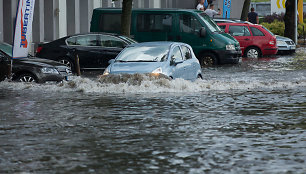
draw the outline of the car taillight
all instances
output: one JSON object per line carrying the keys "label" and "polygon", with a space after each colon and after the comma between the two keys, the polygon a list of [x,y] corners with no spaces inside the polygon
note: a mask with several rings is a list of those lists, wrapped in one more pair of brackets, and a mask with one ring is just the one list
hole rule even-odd
{"label": "car taillight", "polygon": [[274,46],[275,45],[275,41],[271,40],[270,42],[269,40],[269,45]]}
{"label": "car taillight", "polygon": [[41,47],[43,46],[39,46],[36,51],[36,53],[40,53],[43,48]]}

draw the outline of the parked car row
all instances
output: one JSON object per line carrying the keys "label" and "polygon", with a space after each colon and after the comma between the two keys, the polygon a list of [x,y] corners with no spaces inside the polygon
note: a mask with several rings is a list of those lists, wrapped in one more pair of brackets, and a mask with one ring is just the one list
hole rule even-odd
{"label": "parked car row", "polygon": [[[286,37],[275,35],[270,31],[266,28],[260,25],[253,24],[249,22],[236,19],[225,19],[217,18],[213,20],[219,25],[221,29],[230,34],[239,41],[242,48],[243,54],[246,57],[256,57],[269,55],[273,55],[277,53],[282,54],[289,54],[294,53],[296,48],[296,44],[290,39]],[[275,51],[275,47],[274,42],[277,46],[278,51]],[[274,40],[274,35],[276,38],[276,42]],[[248,52],[244,52],[245,49]]]}
{"label": "parked car row", "polygon": [[[201,70],[199,64],[203,67],[219,64],[238,63],[242,56],[256,58],[263,56],[276,54],[278,50],[283,51],[287,50],[291,52],[295,52],[295,45],[293,41],[287,38],[276,36],[266,28],[262,26],[239,20],[227,19],[214,19],[215,22],[203,12],[197,10],[177,9],[136,9],[132,10],[131,34],[134,39],[119,35],[121,23],[121,16],[122,10],[113,8],[99,8],[94,10],[91,23],[91,33],[73,35],[64,37],[51,42],[39,45],[36,52],[36,57],[40,57],[45,59],[31,58],[13,61],[13,80],[43,82],[51,80],[54,81],[59,81],[69,74],[70,69],[75,70],[76,66],[75,60],[78,55],[81,70],[105,70],[103,75],[122,73],[144,73],[163,74],[171,78],[182,78],[191,80],[202,77]],[[1,62],[10,62],[11,47],[6,49],[10,51],[2,52],[3,56]],[[1,71],[0,81],[5,76]],[[61,73],[64,69],[68,74]],[[54,61],[60,62],[61,64],[55,63]],[[25,68],[25,64],[30,66]],[[5,48],[9,46],[4,44]]]}
{"label": "parked car row", "polygon": [[[12,70],[12,80],[16,81],[25,82],[33,82],[42,83],[51,81],[59,82],[65,79],[68,79],[71,74],[71,69],[64,65],[58,62],[45,59],[42,59],[34,57],[27,57],[29,58],[17,59],[13,59]],[[8,44],[4,43],[0,43],[0,81],[1,81],[8,77],[9,75],[12,56],[12,46]]]}

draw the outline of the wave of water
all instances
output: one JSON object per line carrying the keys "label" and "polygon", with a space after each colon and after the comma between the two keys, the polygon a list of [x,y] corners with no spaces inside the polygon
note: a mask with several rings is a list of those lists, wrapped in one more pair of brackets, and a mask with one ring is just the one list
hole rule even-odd
{"label": "wave of water", "polygon": [[167,78],[157,78],[152,76],[136,74],[137,75],[122,75],[110,76],[102,78],[93,79],[78,77],[73,77],[71,81],[58,84],[31,84],[15,82],[7,82],[9,81],[0,82],[0,88],[6,88],[14,90],[22,90],[26,89],[33,90],[67,92],[101,93],[114,93],[112,94],[121,93],[169,93],[196,92],[219,91],[239,90],[246,91],[253,90],[251,91],[272,90],[281,90],[296,89],[300,88],[304,89],[306,86],[306,78],[304,77],[289,80],[272,79],[240,78],[228,78],[218,79],[189,81],[180,79],[171,80]]}

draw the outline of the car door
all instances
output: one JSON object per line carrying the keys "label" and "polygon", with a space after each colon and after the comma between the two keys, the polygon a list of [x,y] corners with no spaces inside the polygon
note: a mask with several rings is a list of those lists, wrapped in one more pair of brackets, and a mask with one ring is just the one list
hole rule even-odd
{"label": "car door", "polygon": [[3,54],[0,50],[0,81],[4,80],[9,74],[9,59],[5,56],[7,55]]}
{"label": "car door", "polygon": [[188,75],[186,74],[186,70],[187,68],[184,59],[182,55],[181,48],[179,46],[175,46],[177,47],[173,48],[171,55],[171,66],[173,66],[172,73],[173,78],[179,78],[188,79]]}
{"label": "car door", "polygon": [[185,70],[185,75],[188,80],[192,80],[196,78],[197,76],[196,61],[195,63],[193,59],[192,61],[192,56],[191,51],[187,46],[181,45],[181,49],[184,62]]}
{"label": "car door", "polygon": [[98,61],[98,63],[99,67],[104,68],[106,68],[109,64],[109,60],[114,59],[118,56],[117,55],[129,44],[127,42],[115,36],[101,34],[100,36],[99,34],[99,42],[100,50],[99,48],[100,53],[100,57]]}
{"label": "car door", "polygon": [[199,53],[203,48],[208,48],[208,45],[207,45],[209,37],[200,38],[199,35],[201,28],[203,27],[196,17],[190,14],[186,13],[187,14],[182,14],[178,15],[178,27],[179,27],[177,36],[175,37],[175,41],[180,42],[187,43],[194,48],[194,52]]}
{"label": "car door", "polygon": [[100,49],[102,48],[98,45],[98,35],[96,34],[89,34],[87,35],[82,35],[74,36],[68,39],[67,40],[68,46],[70,51],[72,55],[77,54],[79,57],[80,65],[81,69],[95,69],[99,68],[98,63],[101,56],[100,53],[101,53]]}
{"label": "car door", "polygon": [[248,26],[240,25],[238,25],[230,24],[228,30],[229,34],[230,34],[236,39],[237,39],[240,44],[240,46],[243,53],[245,49],[252,44],[252,37],[249,29]]}

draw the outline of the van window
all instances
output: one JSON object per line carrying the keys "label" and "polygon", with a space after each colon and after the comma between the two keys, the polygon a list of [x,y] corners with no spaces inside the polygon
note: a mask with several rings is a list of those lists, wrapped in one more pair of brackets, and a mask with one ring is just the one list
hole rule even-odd
{"label": "van window", "polygon": [[252,27],[250,27],[253,34],[253,36],[265,36],[263,32],[262,33],[259,29]]}
{"label": "van window", "polygon": [[120,32],[121,28],[121,14],[117,14],[111,13],[113,14],[102,14],[100,18],[100,26],[99,24],[100,31],[109,32]]}
{"label": "van window", "polygon": [[102,35],[100,37],[99,46],[108,47],[113,47],[122,48],[127,44],[118,38],[110,36]]}
{"label": "van window", "polygon": [[164,14],[141,14],[137,16],[137,31],[142,32],[171,32],[172,26],[172,15]]}
{"label": "van window", "polygon": [[180,30],[181,32],[190,33],[198,34],[202,26],[201,25],[197,19],[193,16],[184,14],[185,15],[180,15]]}
{"label": "van window", "polygon": [[199,15],[202,19],[205,24],[209,29],[211,32],[217,32],[221,31],[221,30],[215,22],[213,22],[213,20],[205,13],[200,13]]}
{"label": "van window", "polygon": [[184,60],[187,60],[192,58],[190,49],[189,48],[185,46],[181,46],[183,56]]}
{"label": "van window", "polygon": [[233,35],[234,36],[251,36],[250,32],[248,28],[249,27],[243,26],[229,26],[229,33]]}

